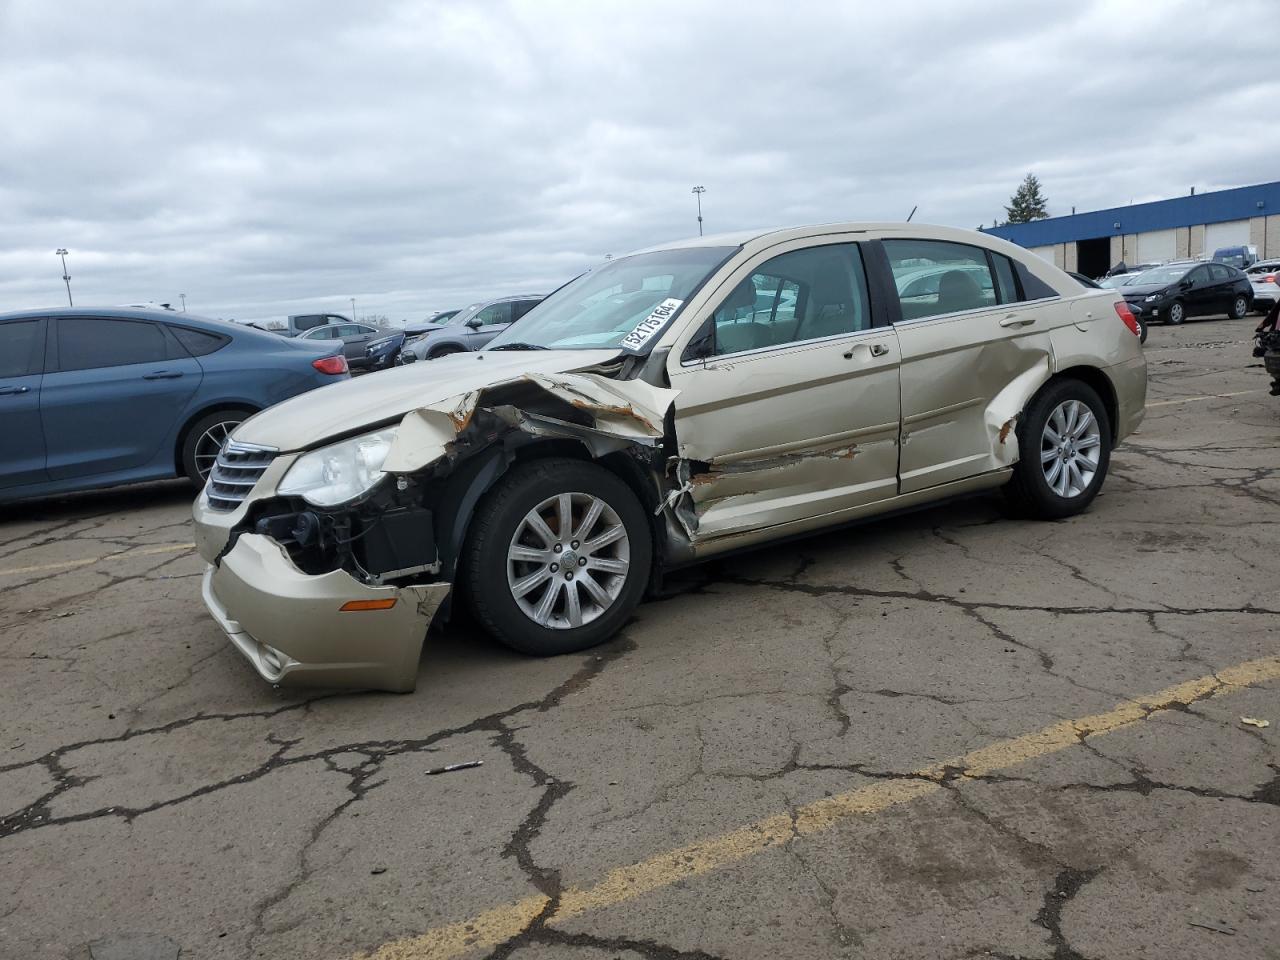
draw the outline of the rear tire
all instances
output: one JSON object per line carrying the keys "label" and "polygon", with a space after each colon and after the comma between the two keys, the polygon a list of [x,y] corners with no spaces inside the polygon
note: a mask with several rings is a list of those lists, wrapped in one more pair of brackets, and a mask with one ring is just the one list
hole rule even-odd
{"label": "rear tire", "polygon": [[652,554],[649,520],[636,495],[621,479],[597,464],[557,457],[515,466],[486,496],[477,509],[459,567],[465,579],[465,594],[479,622],[501,643],[524,654],[546,656],[579,651],[604,642],[620,629],[640,600],[649,578]]}
{"label": "rear tire", "polygon": [[1249,313],[1250,305],[1248,298],[1242,295],[1238,295],[1233,301],[1230,313],[1231,319],[1242,319]]}
{"label": "rear tire", "polygon": [[204,484],[218,452],[235,427],[252,415],[255,411],[245,408],[233,408],[208,414],[195,421],[188,429],[181,443],[181,461],[183,473],[199,486]]}
{"label": "rear tire", "polygon": [[1109,464],[1112,431],[1106,409],[1096,392],[1086,384],[1076,379],[1064,379],[1049,383],[1027,406],[1017,428],[1020,456],[1012,478],[1005,488],[1006,497],[1018,513],[1040,519],[1060,519],[1080,513],[1088,507],[1102,486]]}
{"label": "rear tire", "polygon": [[1184,304],[1181,301],[1175,300],[1169,306],[1166,313],[1166,322],[1170,325],[1179,325],[1183,323],[1186,318],[1186,312]]}

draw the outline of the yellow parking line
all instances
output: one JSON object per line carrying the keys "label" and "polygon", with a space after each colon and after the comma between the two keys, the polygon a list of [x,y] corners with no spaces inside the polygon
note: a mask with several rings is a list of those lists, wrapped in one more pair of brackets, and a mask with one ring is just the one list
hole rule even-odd
{"label": "yellow parking line", "polygon": [[0,576],[15,575],[71,569],[92,565],[109,560],[147,556],[175,552],[184,552],[194,549],[194,543],[180,543],[133,549],[97,557],[22,567],[0,569]]}
{"label": "yellow parking line", "polygon": [[1203,401],[1215,399],[1222,399],[1264,392],[1260,389],[1250,390],[1228,393],[1209,395],[1200,395],[1172,400],[1160,401],[1146,404],[1147,408],[1168,405],[1181,404],[1191,402]]}
{"label": "yellow parking line", "polygon": [[[758,820],[717,837],[702,840],[611,871],[593,885],[566,890],[551,922],[556,923],[590,911],[610,907],[748,858],[787,842],[793,835],[811,835],[853,818],[874,814],[944,789],[939,782],[948,768],[960,768],[973,777],[998,772],[1078,745],[1081,734],[1103,735],[1146,719],[1151,712],[1222,694],[1249,685],[1280,678],[1280,656],[1247,662],[1124,702],[1107,712],[1054,724],[1024,736],[1001,741],[913,773],[922,779],[888,779],[801,806],[792,816],[780,814]],[[520,932],[548,903],[546,896],[534,895],[487,910],[467,920],[442,926],[418,935],[391,941],[372,951],[356,954],[352,960],[440,960],[495,946]]]}

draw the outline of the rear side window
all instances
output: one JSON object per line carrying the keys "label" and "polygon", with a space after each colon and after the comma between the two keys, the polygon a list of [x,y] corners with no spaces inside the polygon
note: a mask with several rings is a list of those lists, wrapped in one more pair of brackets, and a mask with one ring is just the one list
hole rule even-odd
{"label": "rear side window", "polygon": [[0,323],[0,379],[25,376],[41,372],[43,368],[43,320],[38,319],[12,320]]}
{"label": "rear side window", "polygon": [[176,338],[193,357],[208,355],[216,351],[231,341],[229,337],[209,333],[179,326],[171,326],[170,330]]}
{"label": "rear side window", "polygon": [[77,316],[57,318],[58,357],[60,370],[69,371],[164,361],[170,357],[167,339],[159,326],[152,322]]}
{"label": "rear side window", "polygon": [[985,249],[955,242],[926,240],[883,240],[882,245],[889,259],[904,321],[995,306],[997,300],[995,286]]}
{"label": "rear side window", "polygon": [[991,259],[995,267],[996,282],[1001,303],[1013,303],[1022,300],[1018,293],[1011,261],[1006,257],[997,253],[990,253]]}

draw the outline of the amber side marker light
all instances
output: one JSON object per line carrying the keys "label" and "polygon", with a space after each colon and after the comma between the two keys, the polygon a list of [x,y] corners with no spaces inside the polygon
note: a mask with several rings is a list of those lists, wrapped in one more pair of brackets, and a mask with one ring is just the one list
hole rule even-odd
{"label": "amber side marker light", "polygon": [[344,603],[339,612],[351,612],[385,610],[390,609],[396,605],[398,598],[387,598],[383,599],[354,600]]}

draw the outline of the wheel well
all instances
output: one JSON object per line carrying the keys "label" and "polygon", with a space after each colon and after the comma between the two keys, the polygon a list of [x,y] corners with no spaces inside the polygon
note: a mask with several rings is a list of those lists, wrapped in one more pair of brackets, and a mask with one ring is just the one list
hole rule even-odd
{"label": "wheel well", "polygon": [[1114,444],[1118,429],[1118,403],[1114,387],[1107,375],[1098,368],[1086,366],[1077,366],[1061,371],[1048,382],[1066,379],[1074,379],[1089,385],[1100,397],[1106,410],[1111,428],[1112,440]]}
{"label": "wheel well", "polygon": [[444,355],[461,352],[466,352],[466,348],[462,345],[450,343],[434,348],[426,354],[426,359],[430,359]]}
{"label": "wheel well", "polygon": [[182,454],[185,441],[193,425],[199,420],[212,413],[234,410],[243,411],[251,415],[258,412],[260,408],[245,403],[223,402],[203,408],[191,415],[182,426],[177,435],[174,452],[175,471],[181,477],[184,472],[184,466],[182,462]]}

